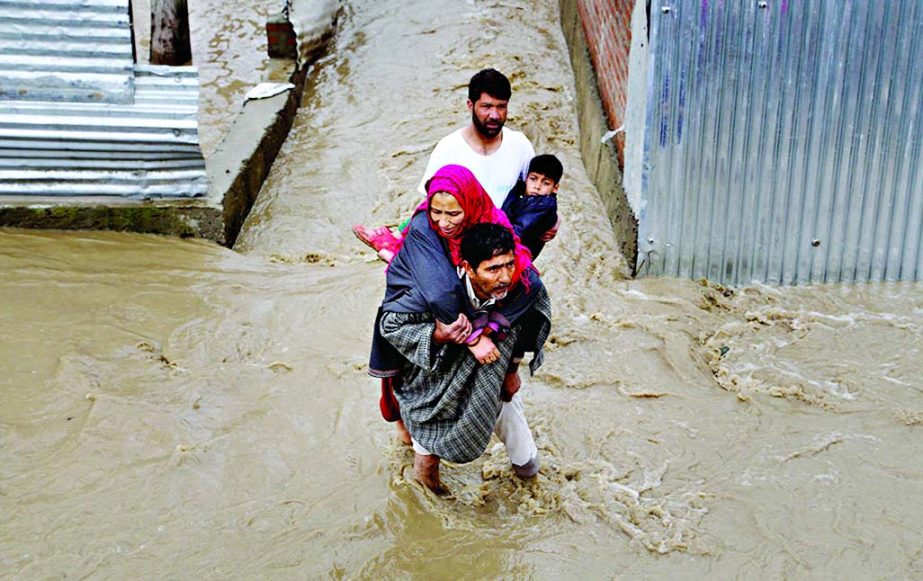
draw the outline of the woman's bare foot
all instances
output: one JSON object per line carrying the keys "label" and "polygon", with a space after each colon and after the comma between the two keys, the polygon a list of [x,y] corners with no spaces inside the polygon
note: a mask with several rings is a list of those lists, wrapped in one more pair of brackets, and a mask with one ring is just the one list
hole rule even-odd
{"label": "woman's bare foot", "polygon": [[448,495],[449,491],[442,485],[439,474],[440,458],[434,455],[422,455],[415,452],[414,465],[414,478],[419,482],[438,495],[443,496]]}
{"label": "woman's bare foot", "polygon": [[384,226],[375,228],[366,228],[365,226],[357,224],[352,227],[352,231],[359,240],[371,248],[375,248],[373,241],[377,238],[390,233],[390,229]]}
{"label": "woman's bare foot", "polygon": [[389,226],[382,226],[374,228],[367,228],[361,225],[354,225],[351,230],[357,238],[363,243],[377,251],[386,248],[394,250],[396,245],[399,245],[404,236],[401,233],[395,233]]}
{"label": "woman's bare foot", "polygon": [[395,423],[398,434],[398,438],[401,443],[408,446],[412,445],[411,435],[401,420],[397,420]]}
{"label": "woman's bare foot", "polygon": [[383,261],[389,264],[394,259],[395,254],[391,249],[383,248],[377,252],[378,257]]}

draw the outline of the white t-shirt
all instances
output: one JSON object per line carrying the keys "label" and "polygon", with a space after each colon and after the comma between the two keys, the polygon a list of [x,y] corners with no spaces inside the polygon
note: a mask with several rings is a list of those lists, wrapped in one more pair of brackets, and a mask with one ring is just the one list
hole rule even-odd
{"label": "white t-shirt", "polygon": [[520,177],[525,178],[528,171],[529,164],[534,155],[533,146],[523,133],[504,127],[501,145],[496,151],[489,155],[483,155],[474,151],[465,140],[462,134],[464,128],[458,130],[441,139],[434,148],[419,186],[419,190],[426,195],[425,184],[442,166],[453,164],[460,165],[470,170],[482,185],[497,207],[501,206],[507,195]]}

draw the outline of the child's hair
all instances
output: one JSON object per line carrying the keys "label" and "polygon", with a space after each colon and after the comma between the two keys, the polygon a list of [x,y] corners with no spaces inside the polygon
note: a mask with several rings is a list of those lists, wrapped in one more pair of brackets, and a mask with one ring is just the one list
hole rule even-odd
{"label": "child's hair", "polygon": [[536,155],[531,161],[528,170],[529,174],[533,172],[541,174],[550,179],[556,184],[559,183],[563,174],[563,166],[556,156],[549,154]]}

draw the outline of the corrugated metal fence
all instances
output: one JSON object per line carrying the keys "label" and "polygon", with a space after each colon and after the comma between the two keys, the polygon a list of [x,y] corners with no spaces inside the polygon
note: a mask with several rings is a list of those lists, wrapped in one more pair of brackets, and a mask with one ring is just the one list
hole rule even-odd
{"label": "corrugated metal fence", "polygon": [[132,198],[187,197],[205,195],[207,188],[205,166],[198,142],[197,110],[199,86],[194,67],[134,66],[127,0],[0,0],[0,196],[116,196]]}
{"label": "corrugated metal fence", "polygon": [[132,96],[132,75],[133,59],[128,8],[126,0],[0,0],[0,98],[26,100],[130,103]]}
{"label": "corrugated metal fence", "polygon": [[757,280],[784,284],[833,281],[912,280],[923,277],[923,105],[923,0],[653,0],[651,8],[651,60],[644,179],[639,241],[640,272],[709,279],[734,284]]}

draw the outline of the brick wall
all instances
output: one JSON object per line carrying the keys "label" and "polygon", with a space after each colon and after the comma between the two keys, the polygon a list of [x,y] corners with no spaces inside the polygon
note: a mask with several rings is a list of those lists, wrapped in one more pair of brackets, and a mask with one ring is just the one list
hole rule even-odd
{"label": "brick wall", "polygon": [[[628,69],[627,57],[629,42],[627,8],[622,9],[624,18],[615,19],[613,6],[634,4],[634,0],[560,0],[562,31],[567,41],[574,75],[576,96],[575,105],[580,134],[579,142],[582,159],[588,176],[596,188],[604,205],[621,252],[628,268],[624,274],[631,277],[637,267],[638,222],[624,189],[620,160],[625,144],[623,134],[609,142],[601,143],[600,138],[607,130],[621,126],[626,112],[627,73]],[[624,22],[618,26],[620,41],[608,40],[610,49],[617,45],[621,47],[622,58],[599,59],[604,53],[598,50],[590,51],[583,23],[589,23],[592,29],[604,30],[599,24],[606,22],[610,31],[617,29],[616,22]],[[608,62],[609,70],[622,72],[597,74],[598,67],[590,56],[593,51],[601,62]],[[615,36],[601,33],[594,35],[597,49],[604,45],[598,39]],[[600,93],[605,85],[613,96],[621,92],[620,98],[610,96],[605,98]],[[586,17],[582,19],[577,4],[583,4]],[[608,80],[620,78],[621,83]],[[600,78],[606,79],[606,84],[600,82]]]}
{"label": "brick wall", "polygon": [[[631,14],[635,0],[577,0],[576,5],[593,66],[596,72],[599,92],[610,129],[614,129],[623,126],[627,99],[629,62],[628,58],[631,41]],[[614,138],[620,168],[624,168],[624,158],[625,136],[623,132]]]}

